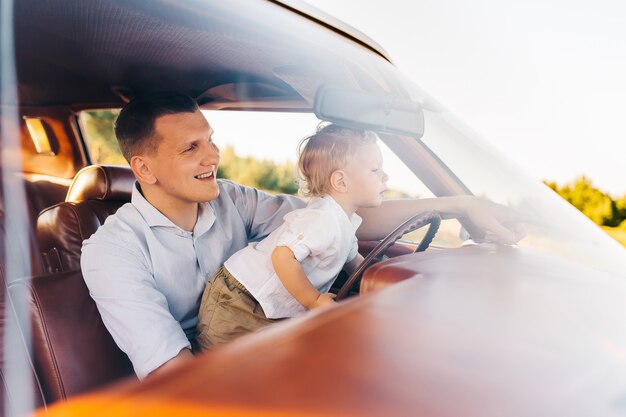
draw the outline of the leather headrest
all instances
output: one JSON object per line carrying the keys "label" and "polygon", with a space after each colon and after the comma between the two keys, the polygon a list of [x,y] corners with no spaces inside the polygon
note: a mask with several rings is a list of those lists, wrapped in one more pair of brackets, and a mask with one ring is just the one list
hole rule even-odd
{"label": "leather headrest", "polygon": [[100,165],[92,165],[84,168],[78,172],[69,188],[65,201],[68,202],[76,202],[88,200],[115,200],[130,201],[135,178],[130,168],[122,166]]}

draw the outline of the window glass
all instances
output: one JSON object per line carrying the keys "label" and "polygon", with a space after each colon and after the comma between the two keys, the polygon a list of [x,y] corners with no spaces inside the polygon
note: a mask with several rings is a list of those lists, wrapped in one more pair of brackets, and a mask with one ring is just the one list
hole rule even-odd
{"label": "window glass", "polygon": [[[297,193],[296,177],[297,151],[298,145],[302,139],[314,133],[320,121],[311,113],[250,112],[228,111],[205,111],[204,113],[215,131],[214,140],[221,150],[221,160],[218,176],[225,177],[237,182],[274,192]],[[384,170],[389,174],[388,189],[384,199],[413,198],[433,198],[433,194],[382,141],[378,141],[383,154]],[[461,226],[456,219],[444,220],[433,242],[433,246],[450,247],[459,247],[462,243],[460,236]],[[409,243],[419,243],[426,231],[426,227],[403,236],[402,241]],[[275,188],[268,187],[275,184]]]}
{"label": "window glass", "polygon": [[[300,141],[315,132],[320,122],[312,113],[295,113],[236,111],[203,111],[214,130],[214,141],[220,149],[221,159],[218,176],[272,193],[297,194],[297,151]],[[107,164],[128,165],[122,154],[116,140],[113,126],[119,110],[106,109],[81,112],[79,118],[83,135],[92,163],[97,164]],[[433,198],[433,194],[400,160],[383,142],[379,141],[384,160],[384,169],[389,174],[388,189],[384,199],[415,198]],[[461,227],[457,220],[445,220],[442,224],[433,242],[433,246],[456,247],[461,246],[460,231]],[[426,227],[403,236],[402,241],[409,243],[419,243],[426,231]]]}
{"label": "window glass", "polygon": [[90,159],[91,163],[98,164],[127,165],[127,163],[121,152],[116,139],[114,131],[114,123],[119,113],[120,109],[103,109],[99,110],[82,111],[79,115],[79,124]]}

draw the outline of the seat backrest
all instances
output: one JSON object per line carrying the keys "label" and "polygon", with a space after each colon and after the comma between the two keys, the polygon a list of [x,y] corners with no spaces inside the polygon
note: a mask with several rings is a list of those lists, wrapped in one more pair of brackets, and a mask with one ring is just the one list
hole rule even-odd
{"label": "seat backrest", "polygon": [[23,182],[28,206],[31,223],[34,226],[39,213],[44,209],[58,203],[63,202],[67,194],[71,181],[64,178],[60,178],[38,174],[20,173],[18,175]]}
{"label": "seat backrest", "polygon": [[80,254],[83,240],[89,238],[106,219],[130,199],[135,179],[130,168],[117,166],[89,166],[78,172],[67,192],[66,200],[42,211],[37,219],[37,236],[48,274],[17,281],[9,284],[10,297],[28,300],[31,316],[30,331],[32,342],[32,360],[47,403],[58,401],[128,375],[134,375],[129,358],[118,348],[102,321],[96,305],[90,296],[80,270]]}
{"label": "seat backrest", "polygon": [[9,287],[11,298],[27,300],[31,314],[30,332],[34,367],[42,388],[46,403],[64,400],[71,396],[90,390],[125,376],[134,375],[132,366],[128,358],[116,345],[103,323],[95,303],[90,296],[80,271],[72,271],[48,276],[40,276],[11,283]]}
{"label": "seat backrest", "polygon": [[80,258],[82,242],[91,236],[106,219],[124,204],[130,200],[135,179],[130,168],[119,166],[94,165],[84,168],[78,172],[68,191],[65,201],[43,210],[37,220],[37,237],[45,268],[48,273],[76,270],[80,269]]}
{"label": "seat backrest", "polygon": [[63,202],[67,194],[71,181],[66,179],[36,174],[22,172],[15,174],[16,180],[23,184],[26,200],[26,205],[28,216],[30,250],[31,256],[31,269],[32,275],[44,274],[45,270],[35,234],[36,232],[36,224],[39,213],[44,209],[60,202]]}
{"label": "seat backrest", "polygon": [[[23,323],[18,319],[28,314],[21,314],[28,309],[22,304],[17,304],[9,296],[5,271],[8,266],[5,249],[5,245],[12,241],[7,238],[4,227],[6,219],[0,209],[0,416],[20,416],[29,414],[36,408],[41,407],[44,403],[43,393],[29,354],[29,338],[23,336]],[[24,259],[12,259],[11,262],[28,261]]]}

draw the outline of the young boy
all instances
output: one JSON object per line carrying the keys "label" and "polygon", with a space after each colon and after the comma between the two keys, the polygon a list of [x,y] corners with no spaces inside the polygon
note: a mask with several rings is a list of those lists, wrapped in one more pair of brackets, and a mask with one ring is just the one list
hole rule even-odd
{"label": "young boy", "polygon": [[334,295],[328,292],[338,273],[343,269],[353,271],[363,259],[358,253],[355,232],[362,220],[355,212],[359,208],[374,207],[381,204],[388,177],[382,168],[382,156],[374,133],[327,124],[300,144],[299,168],[304,182],[301,190],[305,196],[312,197],[306,208],[296,210],[284,216],[284,223],[262,241],[241,250],[232,255],[216,273],[204,291],[199,312],[197,342],[203,350],[262,327],[277,319],[293,317],[305,311],[334,303]]}

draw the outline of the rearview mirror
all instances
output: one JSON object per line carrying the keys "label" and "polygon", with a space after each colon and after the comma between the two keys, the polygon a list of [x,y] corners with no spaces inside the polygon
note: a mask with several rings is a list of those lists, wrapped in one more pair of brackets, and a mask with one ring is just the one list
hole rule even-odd
{"label": "rearview mirror", "polygon": [[348,127],[390,133],[402,134],[421,138],[424,133],[424,117],[422,107],[417,103],[407,99],[384,96],[358,90],[328,86],[321,86],[317,92],[314,103],[314,113],[320,119]]}

